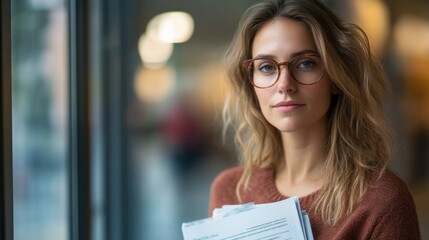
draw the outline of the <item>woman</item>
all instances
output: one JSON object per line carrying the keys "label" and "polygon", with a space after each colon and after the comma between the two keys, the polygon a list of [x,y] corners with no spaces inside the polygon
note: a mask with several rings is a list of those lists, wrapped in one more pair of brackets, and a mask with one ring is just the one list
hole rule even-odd
{"label": "woman", "polygon": [[324,4],[314,0],[278,0],[258,4],[248,10],[241,22],[228,54],[228,72],[232,91],[226,104],[226,123],[235,123],[236,139],[239,149],[241,166],[225,170],[214,181],[212,185],[209,211],[226,204],[237,204],[249,202],[261,203],[274,202],[293,196],[299,196],[301,205],[309,214],[315,239],[421,239],[414,202],[404,182],[387,169],[391,155],[391,137],[383,115],[382,106],[383,95],[388,91],[388,85],[381,67],[371,51],[366,35],[358,26],[341,22]]}

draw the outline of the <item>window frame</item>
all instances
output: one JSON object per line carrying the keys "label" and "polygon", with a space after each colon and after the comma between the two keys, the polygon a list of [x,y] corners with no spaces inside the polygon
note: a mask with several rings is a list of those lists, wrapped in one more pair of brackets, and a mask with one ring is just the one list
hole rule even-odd
{"label": "window frame", "polygon": [[92,235],[91,232],[92,213],[91,208],[91,173],[90,168],[91,164],[90,153],[91,149],[90,142],[90,120],[89,69],[89,23],[88,19],[89,9],[88,1],[82,0],[67,0],[68,14],[68,60],[69,114],[68,158],[69,188],[69,224],[69,240],[90,240]]}
{"label": "window frame", "polygon": [[12,159],[12,129],[11,96],[11,4],[10,0],[2,0],[0,4],[0,54],[1,58],[0,73],[0,103],[1,107],[0,114],[0,120],[1,124],[0,131],[0,173],[1,179],[0,190],[0,239],[9,240],[13,240],[13,182]]}

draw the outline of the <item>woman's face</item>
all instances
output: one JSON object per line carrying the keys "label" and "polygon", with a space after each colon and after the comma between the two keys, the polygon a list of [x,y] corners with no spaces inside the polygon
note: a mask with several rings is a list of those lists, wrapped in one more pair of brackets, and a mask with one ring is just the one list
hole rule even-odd
{"label": "woman's face", "polygon": [[[280,73],[278,81],[272,86],[264,89],[258,88],[254,88],[257,97],[263,114],[267,121],[282,132],[292,132],[305,129],[310,130],[314,127],[325,127],[327,115],[331,99],[331,81],[325,72],[320,81],[311,85],[303,85],[294,80],[287,66],[283,65],[280,68]],[[278,62],[287,62],[305,52],[313,52],[317,54],[317,48],[313,40],[311,33],[303,23],[293,20],[285,18],[274,19],[264,24],[255,36],[252,47],[252,58],[257,58],[262,56],[270,58]],[[271,71],[272,68],[260,65],[258,70],[267,71]],[[312,63],[303,62],[299,67],[310,67]],[[259,67],[254,66],[255,69]]]}

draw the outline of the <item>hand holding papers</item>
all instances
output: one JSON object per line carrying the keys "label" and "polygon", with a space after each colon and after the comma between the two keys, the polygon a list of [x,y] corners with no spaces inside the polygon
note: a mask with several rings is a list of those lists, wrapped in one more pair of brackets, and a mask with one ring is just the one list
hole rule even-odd
{"label": "hand holding papers", "polygon": [[292,197],[278,202],[266,204],[255,204],[251,203],[242,205],[227,205],[213,211],[213,217],[188,223],[183,223],[182,228],[183,235],[185,240],[218,240],[223,239],[227,240],[242,239],[248,240],[265,239],[313,240],[309,218],[307,214],[301,210],[298,197]]}

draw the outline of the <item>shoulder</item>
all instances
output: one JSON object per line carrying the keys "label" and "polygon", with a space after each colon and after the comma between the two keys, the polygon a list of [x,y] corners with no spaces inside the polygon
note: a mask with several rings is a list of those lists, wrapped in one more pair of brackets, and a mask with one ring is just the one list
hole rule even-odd
{"label": "shoulder", "polygon": [[397,175],[390,171],[386,171],[374,177],[374,184],[368,191],[363,200],[366,204],[368,208],[371,208],[373,219],[376,223],[374,227],[372,236],[376,239],[384,239],[389,237],[393,237],[390,239],[396,239],[400,236],[410,239],[419,239],[419,227],[417,215],[413,198],[405,182],[398,177]]}
{"label": "shoulder", "polygon": [[407,185],[403,180],[390,170],[387,170],[380,174],[380,173],[375,174],[373,178],[373,186],[369,190],[369,197],[375,198],[380,200],[384,199],[383,201],[393,202],[402,201],[413,203],[413,200]]}
{"label": "shoulder", "polygon": [[373,178],[373,184],[368,190],[364,197],[363,201],[380,210],[390,211],[391,207],[395,206],[401,209],[410,211],[414,209],[414,202],[411,194],[405,182],[393,172],[387,170],[382,173],[376,173]]}
{"label": "shoulder", "polygon": [[[214,196],[214,195],[221,196],[224,198],[232,199],[235,194],[236,187],[240,179],[243,172],[243,168],[241,167],[233,167],[224,170],[220,173],[217,176],[213,181],[211,187],[211,195]],[[232,203],[227,203],[230,204]]]}
{"label": "shoulder", "polygon": [[228,168],[219,173],[214,180],[212,184],[212,189],[217,190],[222,190],[222,191],[227,188],[233,187],[235,190],[235,188],[238,183],[239,179],[240,179],[243,172],[243,168],[239,166],[235,167]]}
{"label": "shoulder", "polygon": [[209,215],[211,215],[212,211],[216,208],[218,208],[226,204],[238,204],[238,199],[236,195],[236,187],[240,179],[243,172],[243,167],[233,167],[224,170],[216,176],[212,183],[210,192]]}

